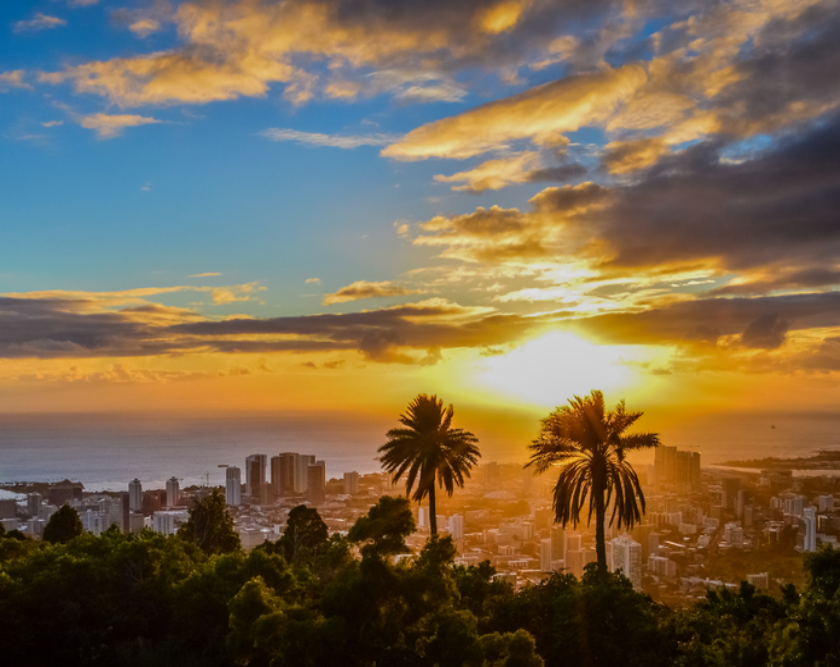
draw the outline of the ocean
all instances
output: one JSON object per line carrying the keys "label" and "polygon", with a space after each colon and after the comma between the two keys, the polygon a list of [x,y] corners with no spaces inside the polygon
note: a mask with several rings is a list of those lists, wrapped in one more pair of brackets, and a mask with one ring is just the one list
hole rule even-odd
{"label": "ocean", "polygon": [[[164,487],[166,478],[179,477],[182,487],[208,482],[212,485],[224,484],[225,471],[220,465],[243,465],[247,455],[259,452],[271,456],[286,450],[314,455],[326,461],[328,478],[341,476],[348,471],[367,473],[378,471],[377,448],[384,442],[387,429],[397,425],[395,420],[353,418],[334,414],[281,415],[260,413],[249,415],[156,416],[133,414],[38,414],[0,415],[0,482],[21,481],[59,481],[65,478],[82,482],[89,490],[124,490],[132,478],[139,478],[146,489]],[[737,415],[710,415],[671,421],[657,429],[651,420],[639,426],[659,431],[664,444],[700,452],[703,467],[733,459],[806,456],[819,449],[840,449],[840,413],[811,414]],[[474,428],[481,441],[484,461],[525,462],[527,455],[526,446],[538,426],[530,417],[521,424],[522,437]],[[634,458],[640,464],[653,462],[651,451]]]}

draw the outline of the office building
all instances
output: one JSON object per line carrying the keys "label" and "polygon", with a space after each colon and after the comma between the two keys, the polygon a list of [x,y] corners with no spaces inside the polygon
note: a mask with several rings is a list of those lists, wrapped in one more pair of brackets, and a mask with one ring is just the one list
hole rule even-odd
{"label": "office building", "polygon": [[13,499],[0,499],[0,519],[17,519],[17,502]]}
{"label": "office building", "polygon": [[794,496],[784,499],[784,513],[795,516],[800,517],[804,516],[805,502],[804,496]]}
{"label": "office building", "polygon": [[344,475],[344,493],[350,495],[356,495],[359,491],[359,476],[358,472],[346,472]]}
{"label": "office building", "polygon": [[323,505],[326,499],[325,492],[326,486],[325,461],[318,461],[307,466],[307,485],[306,496],[308,501],[314,505]]}
{"label": "office building", "polygon": [[180,502],[180,491],[179,480],[174,476],[166,481],[166,500],[167,506],[172,507],[178,506]]}
{"label": "office building", "polygon": [[143,493],[141,481],[136,478],[129,483],[128,491],[129,493],[129,503],[130,511],[135,512],[141,512],[143,507]]}
{"label": "office building", "polygon": [[550,539],[552,552],[551,559],[552,561],[565,559],[566,546],[565,531],[561,525],[555,523],[550,530]]}
{"label": "office building", "polygon": [[155,512],[152,518],[152,531],[168,536],[171,536],[177,534],[177,528],[176,519],[179,513],[173,512],[162,511],[160,512]]}
{"label": "office building", "polygon": [[700,454],[696,452],[684,451],[679,450],[675,447],[660,445],[655,449],[654,472],[655,482],[660,488],[667,487],[675,487],[684,492],[697,493],[701,491],[700,461]]}
{"label": "office building", "polygon": [[803,510],[802,520],[804,524],[804,534],[803,551],[811,553],[816,552],[817,548],[816,542],[817,524],[816,509],[813,507],[808,507]]}
{"label": "office building", "polygon": [[640,591],[642,584],[642,545],[635,541],[628,535],[623,535],[616,538],[611,541],[612,551],[612,561],[614,571],[621,571],[632,583],[634,590]]}
{"label": "office building", "polygon": [[42,496],[38,493],[31,493],[27,495],[27,505],[28,515],[31,517],[37,517],[41,507],[42,503]]}
{"label": "office building", "polygon": [[295,477],[296,493],[306,493],[308,489],[308,483],[309,477],[308,466],[316,464],[316,457],[312,455],[296,454],[295,465]]}
{"label": "office building", "polygon": [[264,499],[265,486],[267,481],[266,477],[267,469],[267,456],[264,454],[252,454],[246,458],[245,471],[245,480],[246,494],[249,498],[251,503],[258,504],[262,504]]}
{"label": "office building", "polygon": [[463,516],[457,514],[449,517],[448,525],[449,533],[454,540],[462,540],[464,537],[464,520]]}
{"label": "office building", "polygon": [[225,496],[226,504],[230,506],[238,506],[242,504],[241,495],[241,472],[239,468],[234,466],[229,466],[226,470],[226,477]]}
{"label": "office building", "polygon": [[552,556],[552,539],[542,539],[540,543],[540,569],[544,572],[548,572],[552,571],[552,563],[555,559]]}

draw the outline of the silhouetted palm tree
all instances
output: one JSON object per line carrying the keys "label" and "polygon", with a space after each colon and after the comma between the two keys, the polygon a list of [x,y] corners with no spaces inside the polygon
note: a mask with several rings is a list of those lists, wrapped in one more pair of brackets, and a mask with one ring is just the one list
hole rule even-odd
{"label": "silhouetted palm tree", "polygon": [[626,460],[626,451],[655,447],[660,444],[658,435],[649,433],[624,435],[625,431],[642,416],[642,412],[627,412],[623,399],[612,412],[605,412],[603,393],[594,389],[588,397],[570,399],[569,404],[558,408],[543,420],[539,437],[529,446],[532,452],[528,466],[534,466],[539,474],[559,465],[560,471],[553,498],[555,521],[565,526],[570,522],[576,527],[588,496],[587,526],[591,523],[594,512],[596,525],[596,548],[599,573],[605,577],[607,570],[604,529],[607,507],[613,502],[610,526],[616,518],[620,529],[624,525],[630,528],[640,520],[645,508],[645,500],[636,472]]}
{"label": "silhouetted palm tree", "polygon": [[390,429],[387,434],[388,442],[379,448],[381,462],[384,469],[391,474],[394,483],[406,475],[406,492],[409,496],[416,483],[417,488],[412,498],[420,503],[428,494],[431,534],[437,534],[435,494],[435,482],[451,496],[455,486],[463,487],[465,478],[470,478],[470,469],[480,457],[477,437],[467,431],[450,427],[455,409],[451,406],[444,408],[443,401],[434,396],[420,394],[410,403],[406,412],[399,420],[406,428]]}

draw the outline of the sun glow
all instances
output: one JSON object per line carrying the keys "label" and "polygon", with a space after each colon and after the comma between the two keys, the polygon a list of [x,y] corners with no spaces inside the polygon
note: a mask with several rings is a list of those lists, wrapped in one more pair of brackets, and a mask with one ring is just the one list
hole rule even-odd
{"label": "sun glow", "polygon": [[515,397],[533,404],[551,406],[563,403],[574,394],[582,395],[594,388],[609,392],[627,388],[639,380],[639,375],[624,362],[638,357],[640,350],[624,346],[595,345],[571,333],[553,332],[528,342],[507,354],[483,360],[474,377],[476,384],[493,392]]}

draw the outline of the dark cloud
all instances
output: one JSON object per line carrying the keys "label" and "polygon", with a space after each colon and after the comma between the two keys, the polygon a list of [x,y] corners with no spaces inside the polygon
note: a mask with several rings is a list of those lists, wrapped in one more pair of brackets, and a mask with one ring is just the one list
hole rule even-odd
{"label": "dark cloud", "polygon": [[[371,361],[387,363],[430,363],[440,358],[440,350],[455,347],[483,347],[517,340],[547,321],[512,315],[479,314],[452,304],[408,305],[396,308],[356,313],[259,319],[237,319],[221,321],[192,321],[176,324],[163,320],[155,324],[135,320],[136,308],[107,312],[90,312],[93,303],[88,301],[0,298],[0,358],[68,358],[167,355],[212,351],[226,353],[316,352],[354,349]],[[328,368],[338,367],[343,361],[338,361]]]}
{"label": "dark cloud", "polygon": [[832,0],[808,8],[792,20],[777,19],[769,23],[756,37],[753,47],[742,54],[735,66],[737,80],[725,88],[714,100],[715,105],[725,110],[721,116],[724,131],[739,133],[749,132],[751,124],[761,124],[766,131],[783,127],[809,107],[814,107],[819,112],[827,106],[836,106],[840,91],[840,78],[836,75],[840,68],[840,4]]}
{"label": "dark cloud", "polygon": [[774,349],[780,347],[784,342],[790,323],[777,315],[769,313],[761,316],[749,324],[742,334],[741,339],[742,345],[752,348]]}
{"label": "dark cloud", "polygon": [[578,328],[604,342],[616,344],[643,344],[682,343],[688,341],[716,342],[719,337],[744,334],[743,344],[753,347],[772,347],[761,343],[780,342],[779,336],[783,337],[786,331],[840,326],[840,292],[830,292],[753,298],[723,298],[688,301],[635,313],[613,313],[582,319],[575,323]]}
{"label": "dark cloud", "polygon": [[529,182],[549,182],[553,181],[562,182],[585,175],[587,172],[587,168],[579,164],[575,163],[573,164],[563,165],[554,167],[535,170],[528,173],[527,177]]}
{"label": "dark cloud", "polygon": [[840,285],[840,271],[826,268],[814,268],[812,269],[805,269],[786,274],[772,280],[765,280],[729,285],[710,291],[708,295],[759,294],[781,289],[798,288],[813,288]]}
{"label": "dark cloud", "polygon": [[835,117],[783,142],[780,147],[736,165],[721,159],[721,145],[709,141],[662,160],[636,184],[613,189],[611,205],[578,221],[585,226],[598,222],[601,236],[613,252],[603,266],[633,268],[713,259],[729,270],[746,270],[782,262],[789,266],[833,263],[840,259],[840,132],[840,118]]}

